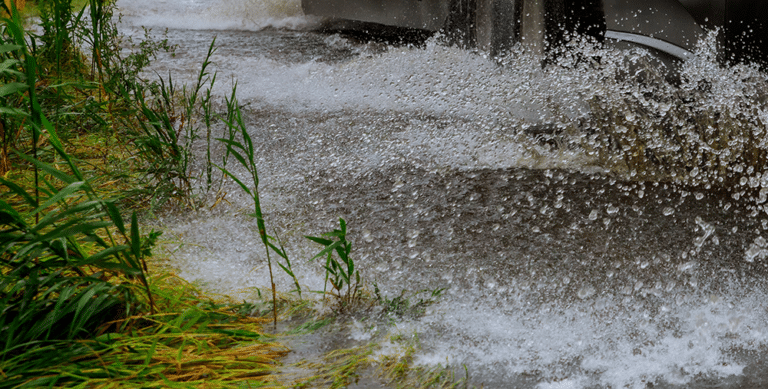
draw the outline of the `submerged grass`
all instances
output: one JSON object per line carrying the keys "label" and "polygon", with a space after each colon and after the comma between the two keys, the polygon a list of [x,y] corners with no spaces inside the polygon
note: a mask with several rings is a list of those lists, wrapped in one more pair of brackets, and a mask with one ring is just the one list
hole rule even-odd
{"label": "submerged grass", "polygon": [[299,362],[293,366],[311,373],[289,384],[296,388],[342,388],[356,383],[363,387],[367,386],[422,389],[431,388],[436,389],[469,388],[468,371],[464,370],[464,377],[458,377],[452,368],[439,365],[435,366],[424,366],[414,363],[414,357],[420,346],[417,336],[407,337],[394,334],[383,341],[397,347],[399,351],[382,354],[383,344],[372,342],[356,347],[336,349],[326,353],[316,360]]}

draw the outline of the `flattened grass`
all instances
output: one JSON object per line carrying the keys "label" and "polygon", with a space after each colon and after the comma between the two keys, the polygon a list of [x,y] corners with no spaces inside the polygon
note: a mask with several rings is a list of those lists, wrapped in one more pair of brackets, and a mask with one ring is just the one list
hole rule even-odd
{"label": "flattened grass", "polygon": [[[206,297],[192,285],[174,275],[166,273],[152,278],[150,285],[158,311],[154,314],[140,314],[107,323],[100,328],[100,333],[92,338],[69,341],[40,342],[21,354],[0,362],[1,388],[46,386],[66,388],[89,387],[101,388],[162,387],[204,387],[211,388],[240,386],[247,387],[280,386],[276,381],[280,358],[286,355],[288,350],[262,331],[262,327],[269,319],[248,316],[255,308],[250,303],[234,304],[214,301]],[[140,291],[142,285],[137,283],[133,287]],[[134,281],[122,280],[127,284]]]}

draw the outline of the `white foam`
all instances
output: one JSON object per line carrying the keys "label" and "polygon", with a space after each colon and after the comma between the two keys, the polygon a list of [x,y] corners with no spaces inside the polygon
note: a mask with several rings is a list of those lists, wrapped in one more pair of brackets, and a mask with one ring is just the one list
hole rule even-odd
{"label": "white foam", "polygon": [[543,383],[538,388],[584,387],[645,388],[647,383],[686,384],[701,376],[722,377],[743,374],[743,367],[735,358],[735,349],[751,350],[766,341],[768,316],[761,306],[766,294],[747,287],[737,287],[724,295],[710,298],[698,294],[690,304],[682,306],[667,305],[664,312],[654,313],[638,311],[615,298],[601,297],[602,305],[593,301],[543,305],[536,308],[514,304],[499,308],[495,302],[468,299],[466,295],[458,300],[441,302],[435,311],[421,320],[422,330],[419,336],[429,345],[429,350],[418,356],[417,362],[431,365],[448,361],[456,365],[466,364],[471,371],[482,372],[483,378],[503,382],[523,374],[539,376]]}
{"label": "white foam", "polygon": [[319,19],[305,16],[302,11],[300,0],[220,0],[216,1],[206,0],[173,1],[169,0],[119,0],[118,6],[119,11],[130,24],[138,26],[179,29],[200,30],[236,30],[257,31],[268,27],[294,29],[302,29],[311,28],[317,25]]}

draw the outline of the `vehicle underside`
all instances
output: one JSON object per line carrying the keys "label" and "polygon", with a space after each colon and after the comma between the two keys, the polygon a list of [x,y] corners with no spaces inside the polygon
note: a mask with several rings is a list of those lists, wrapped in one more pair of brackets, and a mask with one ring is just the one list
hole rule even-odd
{"label": "vehicle underside", "polygon": [[347,20],[429,31],[442,31],[457,43],[476,47],[496,55],[519,43],[530,47],[534,53],[543,54],[576,36],[588,36],[598,41],[621,45],[641,46],[650,50],[658,57],[685,59],[690,56],[699,40],[709,30],[717,30],[722,61],[732,62],[757,62],[764,66],[768,61],[768,8],[761,0],[648,0],[641,2],[626,0],[350,0],[301,0],[305,13],[340,20]]}

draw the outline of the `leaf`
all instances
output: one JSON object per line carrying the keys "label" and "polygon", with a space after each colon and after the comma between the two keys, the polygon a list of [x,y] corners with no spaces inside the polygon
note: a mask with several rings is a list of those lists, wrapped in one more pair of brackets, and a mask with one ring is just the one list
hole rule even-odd
{"label": "leaf", "polygon": [[136,212],[134,211],[131,218],[131,248],[134,256],[138,261],[141,257],[141,238],[139,233],[139,229]]}
{"label": "leaf", "polygon": [[5,114],[15,116],[29,116],[29,114],[25,111],[17,108],[7,107],[0,107],[0,114]]}
{"label": "leaf", "polygon": [[101,343],[110,343],[117,340],[123,339],[128,336],[127,335],[122,333],[105,333],[103,334],[98,336],[92,339],[94,340]]}
{"label": "leaf", "polygon": [[75,177],[69,175],[59,170],[48,164],[31,157],[25,154],[21,153],[17,153],[18,156],[27,161],[37,166],[43,170],[47,173],[68,184],[78,181]]}
{"label": "leaf", "polygon": [[3,44],[5,45],[0,45],[0,54],[1,54],[18,50],[22,48],[24,46],[13,44]]}
{"label": "leaf", "polygon": [[342,243],[337,241],[329,245],[324,249],[312,258],[311,257],[310,261],[331,253]]}
{"label": "leaf", "polygon": [[109,214],[110,218],[115,224],[119,231],[126,237],[126,231],[123,219],[119,211],[115,205],[111,202],[105,202],[104,204],[108,214]]}
{"label": "leaf", "polygon": [[0,183],[6,186],[10,189],[15,193],[20,196],[26,201],[28,205],[35,206],[37,205],[37,203],[32,196],[28,194],[25,190],[15,183],[0,177]]}
{"label": "leaf", "polygon": [[241,181],[231,173],[227,170],[219,166],[214,164],[214,166],[215,166],[219,169],[226,175],[233,179],[249,196],[253,197],[253,194],[249,188]]}
{"label": "leaf", "polygon": [[78,181],[70,184],[60,190],[46,201],[45,203],[41,205],[36,209],[31,212],[32,215],[39,213],[49,207],[65,199],[75,193],[81,190],[86,183],[82,181]]}
{"label": "leaf", "polygon": [[0,97],[2,97],[27,90],[28,85],[24,83],[13,82],[6,84],[0,86]]}
{"label": "leaf", "polygon": [[322,245],[327,246],[333,243],[333,241],[317,237],[305,236],[305,238],[306,238]]}

